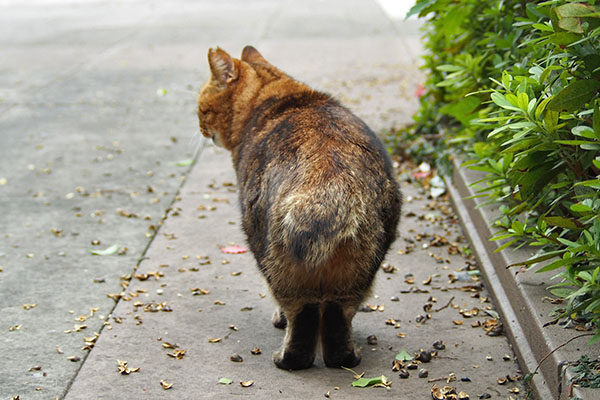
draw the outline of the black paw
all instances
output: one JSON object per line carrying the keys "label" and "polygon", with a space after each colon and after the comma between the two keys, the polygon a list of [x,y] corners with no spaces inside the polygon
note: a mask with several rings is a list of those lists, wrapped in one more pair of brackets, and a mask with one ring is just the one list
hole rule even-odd
{"label": "black paw", "polygon": [[274,327],[281,329],[285,329],[287,326],[287,318],[286,318],[284,313],[278,309],[276,309],[272,317],[272,322]]}
{"label": "black paw", "polygon": [[354,349],[348,353],[341,354],[327,355],[324,356],[324,361],[326,366],[330,368],[342,368],[340,367],[352,368],[358,365],[361,361],[361,357]]}
{"label": "black paw", "polygon": [[285,352],[279,351],[274,353],[273,357],[273,361],[278,368],[286,370],[297,370],[310,368],[313,364],[314,360],[314,356],[306,354]]}

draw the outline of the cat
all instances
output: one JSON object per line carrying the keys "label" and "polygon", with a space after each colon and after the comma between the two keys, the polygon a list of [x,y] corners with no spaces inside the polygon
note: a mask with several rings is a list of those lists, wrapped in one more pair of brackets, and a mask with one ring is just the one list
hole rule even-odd
{"label": "cat", "polygon": [[368,294],[375,275],[395,237],[400,214],[401,196],[390,160],[383,145],[366,124],[331,97],[295,80],[271,64],[253,46],[245,46],[240,59],[235,59],[222,49],[209,49],[208,58],[211,76],[198,95],[198,113],[200,129],[203,135],[231,152],[237,177],[243,229],[247,237],[249,247],[279,306],[273,317],[273,325],[287,329],[282,349],[274,353],[273,360],[277,367],[288,371],[312,367],[320,341],[324,364],[329,367],[355,367],[361,359],[352,338],[352,320],[360,304]]}

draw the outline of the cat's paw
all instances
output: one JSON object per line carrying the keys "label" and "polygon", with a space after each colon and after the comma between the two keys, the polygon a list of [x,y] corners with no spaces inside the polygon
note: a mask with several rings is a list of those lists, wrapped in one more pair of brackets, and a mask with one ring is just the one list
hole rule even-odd
{"label": "cat's paw", "polygon": [[273,314],[272,319],[273,326],[280,329],[285,329],[287,326],[287,317],[286,319],[284,312],[277,308]]}
{"label": "cat's paw", "polygon": [[354,349],[350,352],[345,355],[324,355],[324,362],[327,367],[332,368],[339,368],[343,367],[348,368],[352,368],[356,366],[361,362],[361,356]]}
{"label": "cat's paw", "polygon": [[273,361],[278,368],[286,370],[297,370],[310,368],[313,364],[314,360],[314,356],[311,356],[306,354],[285,352],[281,351],[276,351],[273,356]]}

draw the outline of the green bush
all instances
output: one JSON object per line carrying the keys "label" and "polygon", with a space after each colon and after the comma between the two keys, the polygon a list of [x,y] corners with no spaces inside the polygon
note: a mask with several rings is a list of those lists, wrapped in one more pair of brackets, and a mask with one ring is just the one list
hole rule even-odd
{"label": "green bush", "polygon": [[559,282],[550,288],[553,294],[567,300],[566,305],[558,310],[557,318],[566,317],[590,322],[597,333],[592,340],[600,338],[600,101],[600,8],[595,1],[577,1],[419,0],[410,13],[426,18],[424,69],[427,73],[426,94],[420,98],[420,110],[413,125],[398,134],[391,144],[410,143],[402,149],[418,157],[435,155],[439,166],[444,168],[454,152],[461,152],[467,167],[484,172],[485,178],[477,183],[479,195],[486,198],[484,204],[497,204],[502,214],[492,225],[499,230],[490,240],[505,240],[500,250],[513,246],[529,245],[540,248],[536,256],[519,264],[534,267],[539,271],[556,270]]}

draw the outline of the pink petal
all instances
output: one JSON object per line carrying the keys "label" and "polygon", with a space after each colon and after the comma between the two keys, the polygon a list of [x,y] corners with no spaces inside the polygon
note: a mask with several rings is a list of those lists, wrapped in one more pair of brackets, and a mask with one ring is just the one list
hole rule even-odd
{"label": "pink petal", "polygon": [[240,254],[248,252],[248,249],[242,246],[238,245],[234,245],[230,246],[226,246],[221,248],[221,251],[226,254]]}
{"label": "pink petal", "polygon": [[414,172],[413,175],[414,178],[417,179],[425,178],[429,176],[430,175],[430,171],[423,171],[425,172],[420,171],[418,172]]}
{"label": "pink petal", "polygon": [[419,84],[416,89],[415,91],[415,95],[418,99],[426,93],[426,89],[423,84]]}

